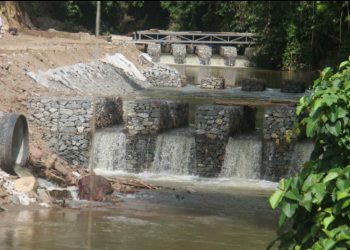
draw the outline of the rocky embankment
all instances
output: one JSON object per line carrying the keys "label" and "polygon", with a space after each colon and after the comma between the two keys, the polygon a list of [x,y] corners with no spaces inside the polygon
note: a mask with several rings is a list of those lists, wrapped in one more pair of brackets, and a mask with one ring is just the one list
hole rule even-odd
{"label": "rocky embankment", "polygon": [[139,180],[128,178],[107,178],[89,173],[89,170],[76,166],[68,165],[66,162],[54,155],[48,158],[43,157],[40,152],[35,152],[39,155],[32,155],[27,168],[17,168],[16,172],[19,176],[12,176],[1,170],[0,171],[0,210],[4,211],[8,205],[38,205],[44,207],[69,206],[67,202],[79,199],[97,201],[119,202],[118,194],[123,193],[133,193],[143,189],[158,189],[158,187],[143,182]]}

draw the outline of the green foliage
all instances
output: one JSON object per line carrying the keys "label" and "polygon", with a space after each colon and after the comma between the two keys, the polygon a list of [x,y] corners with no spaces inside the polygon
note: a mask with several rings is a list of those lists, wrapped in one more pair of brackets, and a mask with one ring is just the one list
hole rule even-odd
{"label": "green foliage", "polygon": [[[101,33],[105,34],[108,33],[120,33],[124,34],[133,31],[141,29],[158,28],[166,29],[169,22],[168,12],[160,7],[160,1],[101,1]],[[64,23],[63,27],[51,27],[54,28],[69,31],[87,31],[94,32],[95,28],[96,6],[96,1],[53,1],[47,2],[31,1],[27,1],[23,3],[28,13],[33,20],[38,17],[48,17],[52,19],[60,21]]]}
{"label": "green foliage", "polygon": [[345,1],[218,1],[214,2],[206,1],[161,1],[162,8],[168,11],[170,18],[170,29],[175,30],[229,31],[242,32],[254,32],[258,34],[258,40],[252,57],[257,66],[267,68],[282,68],[288,70],[301,70],[319,67],[323,64],[325,59],[332,58],[337,60],[350,53],[350,47],[345,46],[347,40],[350,36],[349,31],[349,4]]}
{"label": "green foliage", "polygon": [[[350,9],[348,1],[101,1],[101,33],[109,33],[126,34],[131,31],[155,28],[161,29],[203,31],[224,32],[256,32],[258,36],[253,52],[252,59],[257,66],[265,68],[276,68],[290,70],[299,70],[320,68],[324,65],[329,65],[347,57],[350,53]],[[76,31],[84,29],[94,32],[95,27],[96,1],[26,1],[24,4],[32,18],[43,16],[58,20],[65,24],[63,30]],[[242,52],[244,46],[237,48]]]}
{"label": "green foliage", "polygon": [[289,23],[287,29],[287,42],[285,50],[284,50],[282,58],[283,62],[283,68],[287,70],[291,70],[293,71],[298,70],[303,68],[301,60],[302,58],[301,48],[301,44],[298,39],[297,36],[297,28],[295,24],[291,23]]}
{"label": "green foliage", "polygon": [[322,72],[320,78],[315,81],[311,96],[301,98],[296,113],[303,118],[299,125],[299,131],[305,130],[307,136],[315,141],[315,147],[309,162],[304,164],[298,175],[280,181],[278,189],[269,199],[272,208],[280,207],[281,211],[278,234],[280,243],[280,249],[350,249],[350,243],[350,111],[350,60],[341,63],[337,72],[333,72],[332,68],[325,68]]}

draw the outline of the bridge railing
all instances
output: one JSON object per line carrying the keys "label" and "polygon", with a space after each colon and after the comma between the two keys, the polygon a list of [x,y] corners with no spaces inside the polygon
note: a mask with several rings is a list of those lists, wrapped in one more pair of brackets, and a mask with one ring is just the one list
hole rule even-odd
{"label": "bridge railing", "polygon": [[218,33],[212,32],[198,32],[194,31],[184,32],[160,31],[154,31],[137,31],[133,33],[133,42],[143,44],[150,43],[173,44],[171,43],[184,44],[206,44],[239,45],[250,45],[255,44],[256,40],[256,34],[254,33],[223,32]]}

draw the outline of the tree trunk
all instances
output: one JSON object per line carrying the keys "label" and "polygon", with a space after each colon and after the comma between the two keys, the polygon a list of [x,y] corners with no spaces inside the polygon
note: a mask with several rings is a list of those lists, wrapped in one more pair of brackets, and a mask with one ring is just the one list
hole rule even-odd
{"label": "tree trunk", "polygon": [[8,28],[16,28],[18,29],[33,28],[33,25],[28,15],[25,10],[21,7],[21,5],[19,1],[1,1],[0,4],[0,14],[3,20],[4,24],[4,29],[8,31]]}

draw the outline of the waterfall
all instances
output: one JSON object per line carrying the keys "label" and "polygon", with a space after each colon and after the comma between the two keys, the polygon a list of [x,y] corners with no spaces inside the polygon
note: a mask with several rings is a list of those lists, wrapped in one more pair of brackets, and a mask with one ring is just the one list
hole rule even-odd
{"label": "waterfall", "polygon": [[302,142],[297,142],[295,146],[291,160],[291,164],[290,173],[288,174],[292,174],[298,171],[302,166],[305,162],[309,161],[311,154],[314,148],[314,143],[310,141],[300,141]]}
{"label": "waterfall", "polygon": [[152,165],[150,171],[156,173],[162,173],[178,175],[186,175],[191,174],[191,170],[195,163],[195,141],[193,136],[189,130],[179,129],[158,135],[156,145],[154,160]]}
{"label": "waterfall", "polygon": [[90,164],[93,164],[93,167],[105,170],[122,170],[126,168],[126,162],[125,158],[126,150],[126,139],[125,135],[122,131],[122,126],[118,127],[113,127],[97,130],[95,134],[91,151],[90,160]]}
{"label": "waterfall", "polygon": [[221,173],[221,177],[234,177],[252,179],[256,179],[260,178],[260,169],[262,162],[262,142],[259,136],[251,135],[244,135],[236,137],[230,137],[227,145],[226,150],[224,162]]}

